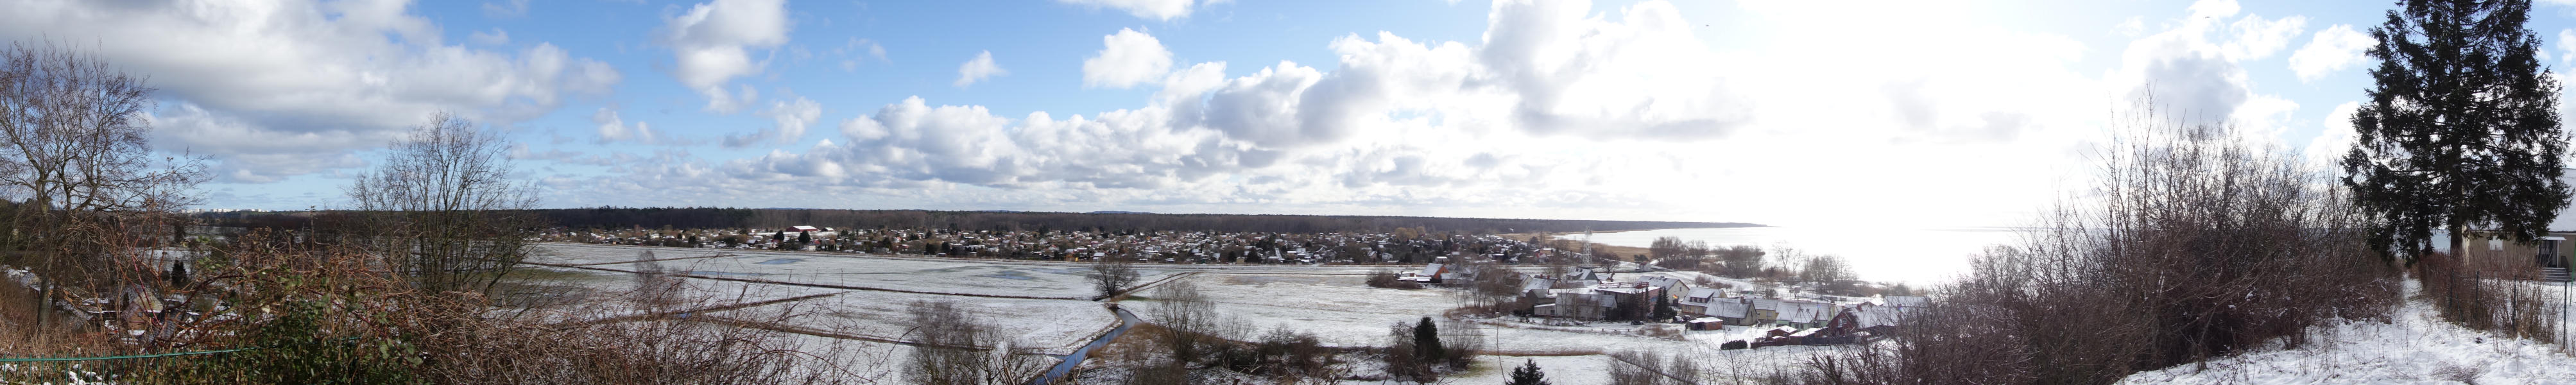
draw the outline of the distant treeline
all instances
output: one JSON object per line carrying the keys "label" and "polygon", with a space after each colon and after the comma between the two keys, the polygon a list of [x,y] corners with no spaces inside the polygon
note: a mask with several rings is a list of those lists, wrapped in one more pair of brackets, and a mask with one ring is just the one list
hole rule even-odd
{"label": "distant treeline", "polygon": [[[600,208],[529,210],[553,225],[574,228],[775,228],[799,225],[852,228],[927,228],[965,230],[1142,231],[1178,230],[1183,231],[1311,233],[1332,232],[1387,232],[1399,228],[1419,228],[1423,231],[1468,234],[1495,233],[1613,231],[1677,228],[1761,227],[1751,223],[1516,219],[1367,216],[1110,213],[888,210],[698,208]],[[331,215],[324,212],[210,212],[195,215],[211,225],[245,227],[304,227],[317,217]]]}

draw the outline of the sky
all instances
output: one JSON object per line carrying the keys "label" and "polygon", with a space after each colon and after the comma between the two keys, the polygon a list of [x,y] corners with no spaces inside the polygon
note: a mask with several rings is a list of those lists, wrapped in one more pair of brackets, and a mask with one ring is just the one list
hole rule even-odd
{"label": "sky", "polygon": [[[1521,1],[1029,0],[1025,1],[617,0],[5,0],[0,36],[22,44],[53,44],[89,50],[156,86],[152,143],[159,152],[210,157],[204,208],[288,210],[342,206],[341,187],[383,157],[385,145],[441,110],[467,118],[513,142],[507,154],[547,207],[678,206],[1436,216],[1747,222],[1796,226],[2014,226],[2081,191],[2095,151],[2143,110],[2163,121],[2233,124],[2260,145],[2309,160],[2339,156],[2352,137],[2349,118],[2369,83],[2368,33],[2390,6],[2374,2],[2096,1]],[[2545,38],[2544,64],[2561,71],[2576,63],[2576,9],[2563,0],[2536,5],[2530,27]]]}

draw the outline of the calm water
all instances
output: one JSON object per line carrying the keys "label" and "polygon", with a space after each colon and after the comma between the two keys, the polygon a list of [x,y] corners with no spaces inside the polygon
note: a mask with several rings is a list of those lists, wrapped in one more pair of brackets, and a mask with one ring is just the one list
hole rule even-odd
{"label": "calm water", "polygon": [[[1658,237],[1672,236],[1688,241],[1704,241],[1712,246],[1747,245],[1768,248],[1786,246],[1808,255],[1837,255],[1850,262],[1860,279],[1874,281],[1898,281],[1920,286],[1947,281],[1966,272],[1969,258],[1989,246],[2016,242],[2021,234],[2010,228],[1879,229],[1795,227],[1761,227],[1757,228],[1674,229],[1592,234],[1591,241],[1622,246],[1647,247]],[[1573,234],[1559,238],[1580,239],[1585,235]]]}

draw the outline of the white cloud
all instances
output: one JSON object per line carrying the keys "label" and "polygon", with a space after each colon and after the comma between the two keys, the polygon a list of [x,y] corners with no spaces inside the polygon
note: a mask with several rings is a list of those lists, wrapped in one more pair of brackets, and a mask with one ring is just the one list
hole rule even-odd
{"label": "white cloud", "polygon": [[[2354,30],[2351,26],[2339,24],[2317,32],[2308,44],[2289,57],[2289,65],[2301,82],[2309,82],[2336,71],[2340,71],[2364,60],[2364,51],[2378,43],[2370,36]],[[2561,45],[2568,44],[2562,40]]]}
{"label": "white cloud", "polygon": [[[1167,20],[1183,17],[1191,13],[1194,0],[1057,0],[1062,3],[1111,8],[1124,11],[1138,18],[1158,20]],[[1205,2],[1209,4],[1221,2],[1223,0],[1214,0]]]}
{"label": "white cloud", "polygon": [[635,122],[631,127],[624,122],[617,111],[609,108],[600,108],[593,115],[591,120],[596,126],[596,132],[602,142],[634,141],[640,143],[657,143],[661,138],[644,122]]}
{"label": "white cloud", "polygon": [[481,45],[506,45],[511,40],[507,32],[496,27],[488,33],[481,31],[474,31],[469,36],[469,41]]}
{"label": "white cloud", "polygon": [[2560,51],[2559,60],[2560,67],[2564,67],[2572,61],[2576,61],[2576,29],[2564,29],[2557,35],[2556,48]]}
{"label": "white cloud", "polygon": [[1104,48],[1082,63],[1084,87],[1127,88],[1161,79],[1170,69],[1173,63],[1173,55],[1153,36],[1130,29],[1123,29],[1117,33],[1103,37]]}
{"label": "white cloud", "polygon": [[822,109],[820,104],[804,97],[799,96],[792,101],[776,101],[761,114],[772,119],[775,126],[747,135],[732,135],[725,138],[724,145],[728,147],[745,147],[774,140],[780,143],[792,143],[801,139],[805,134],[811,124],[819,120]]}
{"label": "white cloud", "polygon": [[148,76],[164,104],[156,116],[156,147],[215,155],[226,181],[261,182],[359,165],[351,151],[376,146],[436,111],[449,111],[484,123],[512,125],[555,110],[569,97],[606,94],[623,76],[603,61],[574,57],[552,44],[538,43],[515,50],[488,50],[445,44],[435,23],[410,12],[405,2],[187,1],[168,7],[139,7],[120,2],[46,2],[15,4],[0,14],[0,37],[23,42],[59,41],[88,50],[134,74]]}
{"label": "white cloud", "polygon": [[2256,15],[2249,15],[2229,25],[2229,30],[2235,34],[2234,39],[2223,49],[2232,60],[2242,61],[2262,59],[2285,48],[2304,28],[2306,20],[2304,16],[2293,16],[2270,20],[2265,20]]}
{"label": "white cloud", "polygon": [[2132,37],[2136,37],[2145,33],[2146,29],[2143,16],[2131,16],[2119,24],[2115,25],[2114,30],[2124,36]]}
{"label": "white cloud", "polygon": [[993,76],[1007,75],[1008,71],[1002,68],[995,63],[989,51],[982,51],[974,58],[962,64],[959,68],[959,78],[953,82],[954,86],[965,87]]}
{"label": "white cloud", "polygon": [[2350,150],[2357,134],[2351,122],[2359,107],[2359,102],[2346,102],[2333,108],[2322,121],[2324,128],[2322,132],[2305,146],[2302,151],[2303,156],[2311,166],[2328,167],[2336,164]]}
{"label": "white cloud", "polygon": [[755,95],[741,95],[727,92],[727,84],[731,79],[761,73],[767,61],[753,61],[750,50],[773,48],[787,43],[790,24],[783,0],[714,0],[693,7],[686,13],[669,17],[657,35],[657,42],[673,50],[675,62],[673,74],[682,84],[708,98],[707,110],[722,113],[732,113],[756,100]]}

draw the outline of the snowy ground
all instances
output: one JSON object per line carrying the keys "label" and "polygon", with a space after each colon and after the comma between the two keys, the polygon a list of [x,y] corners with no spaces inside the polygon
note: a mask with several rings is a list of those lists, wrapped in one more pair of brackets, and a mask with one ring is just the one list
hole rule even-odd
{"label": "snowy ground", "polygon": [[[954,300],[1031,347],[1059,353],[1079,346],[1116,322],[1098,303],[1071,299],[1089,296],[1087,263],[975,260],[824,253],[544,244],[534,262],[631,271],[637,252],[652,251],[665,270],[711,277],[764,280],[776,284],[689,278],[700,293],[757,301],[826,294],[822,297],[709,314],[719,316],[742,316],[791,308],[806,313],[790,326],[861,338],[849,340],[812,336],[797,337],[822,341],[837,340],[867,348],[880,374],[892,371],[909,349],[866,339],[902,340],[904,305],[915,300]],[[1360,274],[1383,267],[1247,265],[1141,265],[1142,283],[1194,272],[1177,278],[1200,285],[1221,314],[1262,330],[1282,326],[1317,334],[1326,344],[1338,346],[1380,346],[1390,324],[1440,316],[1460,303],[1455,289],[1400,290],[1366,287]],[[1510,367],[1535,358],[1557,384],[1605,384],[1609,360],[1602,352],[1645,350],[1692,355],[1706,373],[1767,374],[1830,348],[1790,347],[1720,351],[1717,344],[1759,335],[1765,329],[1738,327],[1717,331],[1678,331],[1679,325],[1629,325],[1623,322],[1552,326],[1507,319],[1478,319],[1492,350],[1534,357],[1495,356],[1472,372],[1453,376],[1453,383],[1501,382]],[[594,293],[616,293],[633,287],[630,273],[544,267],[543,283]],[[1147,318],[1156,304],[1148,290],[1121,304]],[[1697,281],[1698,273],[1647,273]],[[805,286],[801,284],[909,291],[914,293]],[[1750,286],[1742,281],[1718,278],[1728,286]],[[1060,298],[1066,299],[993,298],[989,296]]]}
{"label": "snowy ground", "polygon": [[[2204,365],[2187,365],[2131,375],[2123,384],[2277,384],[2300,383],[2441,384],[2468,382],[2480,384],[2576,384],[2576,356],[2571,356],[2563,346],[2539,341],[2495,338],[2494,334],[2467,329],[2440,320],[2429,304],[2414,299],[2398,309],[2391,322],[2341,321],[2311,331],[2312,341],[2322,341],[2297,349],[2273,349],[2208,361]],[[2421,292],[2417,282],[2409,280],[2405,289],[2410,298]]]}
{"label": "snowy ground", "polygon": [[[650,250],[665,270],[704,276],[934,293],[1084,299],[1095,293],[1086,280],[1091,264],[1039,261],[989,260],[847,254],[843,253],[734,250],[546,243],[535,246],[540,251],[528,261],[632,272],[637,254]],[[1177,265],[1139,264],[1140,283],[1149,282],[1177,273],[1193,271],[1357,275],[1381,268],[1357,266],[1255,265]]]}
{"label": "snowy ground", "polygon": [[797,326],[834,331],[838,333],[888,340],[906,340],[907,318],[906,305],[915,300],[950,301],[1000,330],[1003,334],[1020,342],[1019,347],[1040,349],[1052,354],[1068,353],[1115,324],[1114,316],[1097,303],[1087,301],[1018,299],[917,294],[870,291],[849,291],[838,295],[810,300],[712,314],[723,317],[738,312],[776,311],[791,306],[803,314],[793,322]]}

